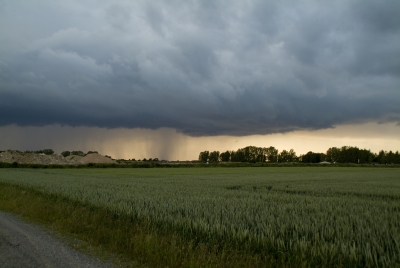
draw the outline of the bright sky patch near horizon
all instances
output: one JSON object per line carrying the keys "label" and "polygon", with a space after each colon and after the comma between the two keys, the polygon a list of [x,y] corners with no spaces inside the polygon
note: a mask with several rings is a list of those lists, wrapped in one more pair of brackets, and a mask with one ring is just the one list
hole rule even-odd
{"label": "bright sky patch near horizon", "polygon": [[329,147],[356,146],[362,149],[368,149],[377,154],[379,150],[396,151],[400,146],[400,127],[392,124],[380,124],[370,123],[361,125],[345,125],[330,129],[311,131],[296,131],[282,134],[252,135],[239,137],[227,136],[192,137],[167,128],[155,130],[141,129],[109,129],[89,127],[73,127],[56,125],[45,127],[21,127],[15,126],[0,127],[0,139],[11,147],[3,149],[36,150],[50,148],[59,153],[65,150],[82,150],[86,152],[90,150],[97,150],[104,155],[109,155],[117,159],[142,159],[157,158],[167,160],[196,160],[200,152],[206,150],[212,151],[217,150],[221,152],[228,150],[236,150],[250,145],[262,147],[274,146],[280,151],[294,149],[297,155],[304,154],[310,151],[326,153]]}
{"label": "bright sky patch near horizon", "polygon": [[324,152],[330,147],[348,145],[373,150],[400,150],[400,1],[389,0],[319,1],[91,1],[0,1],[0,149],[34,150],[52,148],[59,152],[66,150],[96,150],[117,158],[144,158],[155,157],[173,160],[195,159],[201,150],[234,150],[246,146],[274,146],[281,150],[293,148],[299,154],[310,150]]}

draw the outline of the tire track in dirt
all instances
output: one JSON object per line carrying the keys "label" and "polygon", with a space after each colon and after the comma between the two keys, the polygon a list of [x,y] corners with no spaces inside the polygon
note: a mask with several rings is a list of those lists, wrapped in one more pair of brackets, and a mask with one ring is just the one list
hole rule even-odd
{"label": "tire track in dirt", "polygon": [[114,265],[86,255],[71,248],[61,241],[55,238],[45,231],[42,227],[29,223],[24,222],[17,217],[5,212],[0,211],[0,267],[4,268],[25,267],[31,268],[42,267],[55,267],[59,268],[70,267],[115,267]]}

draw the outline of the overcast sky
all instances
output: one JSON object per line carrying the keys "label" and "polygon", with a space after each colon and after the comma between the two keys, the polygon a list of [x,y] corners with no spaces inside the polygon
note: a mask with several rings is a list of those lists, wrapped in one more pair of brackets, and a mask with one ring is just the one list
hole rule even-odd
{"label": "overcast sky", "polygon": [[235,136],[262,135],[295,131],[325,129],[347,124],[384,123],[395,125],[400,123],[400,0],[354,1],[171,1],[0,1],[0,126],[41,127],[58,125],[76,127],[95,127],[109,129],[172,129],[187,136],[196,137],[224,135]]}

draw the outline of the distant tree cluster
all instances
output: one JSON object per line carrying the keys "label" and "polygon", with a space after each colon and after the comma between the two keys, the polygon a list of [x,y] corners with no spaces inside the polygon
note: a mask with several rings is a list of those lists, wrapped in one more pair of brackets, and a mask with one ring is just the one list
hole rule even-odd
{"label": "distant tree cluster", "polygon": [[[150,158],[148,159],[144,158],[141,160],[139,159],[137,160],[133,158],[134,159],[126,159],[128,160],[122,159],[117,159],[115,160],[119,163],[125,163],[125,164],[133,162],[150,162],[152,163],[159,162],[159,159],[157,158]],[[106,156],[107,157],[111,158],[112,157]]]}
{"label": "distant tree cluster", "polygon": [[303,155],[297,156],[295,151],[292,149],[279,151],[273,146],[266,148],[251,146],[246,146],[248,147],[238,149],[237,151],[228,151],[221,153],[218,151],[206,151],[200,152],[198,159],[203,162],[248,162],[252,163],[261,162],[279,162],[277,163],[288,162],[319,163],[325,161],[333,163],[349,163],[364,164],[368,163],[391,164],[400,164],[400,156],[398,151],[394,152],[390,151],[389,152],[381,150],[378,154],[373,153],[369,150],[365,149],[359,149],[358,147],[344,146],[340,148],[334,147],[329,148],[326,153],[318,153],[310,151]]}
{"label": "distant tree cluster", "polygon": [[72,155],[81,156],[85,156],[89,154],[98,154],[98,152],[96,151],[88,151],[85,155],[85,153],[82,152],[84,151],[64,151],[60,154],[63,155],[65,157]]}
{"label": "distant tree cluster", "polygon": [[24,153],[28,153],[41,154],[50,155],[54,154],[54,151],[51,149],[43,149],[45,150],[29,151],[24,151]]}
{"label": "distant tree cluster", "polygon": [[370,163],[374,161],[375,156],[376,155],[369,150],[363,149],[356,148],[358,147],[356,147],[344,146],[340,148],[334,147],[330,148],[327,150],[326,157],[327,161],[333,162],[346,163],[357,163],[361,164],[366,163]]}
{"label": "distant tree cluster", "polygon": [[[157,158],[148,158],[150,159],[143,158],[143,160],[138,159],[140,160],[137,161],[140,161],[147,162],[145,161],[150,162],[157,162],[160,160]],[[135,159],[131,160],[134,161],[135,161]]]}
{"label": "distant tree cluster", "polygon": [[322,153],[315,153],[311,151],[309,151],[309,152],[303,155],[301,155],[299,160],[304,163],[319,163],[325,161],[326,161],[326,154]]}
{"label": "distant tree cluster", "polygon": [[66,157],[71,155],[70,151],[64,151],[60,154],[65,157]]}
{"label": "distant tree cluster", "polygon": [[218,151],[214,151],[210,152],[208,151],[200,152],[199,156],[199,160],[205,162],[248,162],[252,163],[261,162],[288,162],[297,161],[297,156],[293,149],[288,151],[284,150],[279,154],[278,151],[275,147],[264,148],[253,146],[246,146],[248,147],[238,149],[237,151],[228,151],[221,153]]}
{"label": "distant tree cluster", "polygon": [[398,151],[394,152],[390,151],[389,152],[381,150],[378,155],[374,158],[374,161],[381,164],[392,164],[390,163],[396,164],[400,164],[400,156]]}

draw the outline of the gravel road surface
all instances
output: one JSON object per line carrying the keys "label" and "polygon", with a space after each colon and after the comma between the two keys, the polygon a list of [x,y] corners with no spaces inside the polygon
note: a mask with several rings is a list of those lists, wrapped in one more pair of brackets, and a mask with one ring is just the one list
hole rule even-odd
{"label": "gravel road surface", "polygon": [[59,268],[68,267],[115,267],[113,265],[86,255],[71,248],[61,241],[53,237],[41,227],[33,224],[24,222],[17,217],[5,212],[0,211],[0,267],[4,268],[25,267],[55,267]]}

